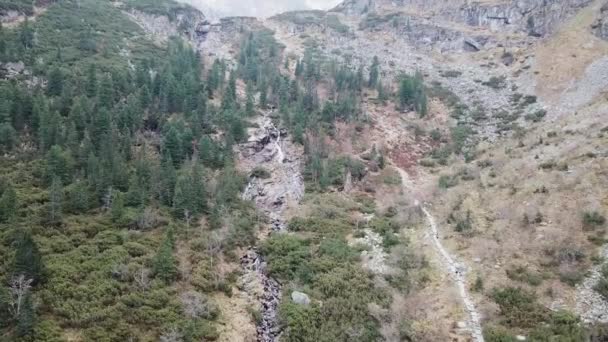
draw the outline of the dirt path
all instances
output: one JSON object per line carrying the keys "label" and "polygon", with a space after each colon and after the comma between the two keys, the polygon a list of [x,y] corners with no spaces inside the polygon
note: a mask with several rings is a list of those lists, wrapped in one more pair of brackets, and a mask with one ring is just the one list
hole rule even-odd
{"label": "dirt path", "polygon": [[[439,237],[439,230],[435,219],[425,206],[416,201],[420,207],[428,223],[430,236],[434,248],[441,257],[445,270],[453,281],[455,287],[459,289],[459,294],[464,306],[464,308],[468,315],[467,328],[470,332],[474,341],[479,342],[484,341],[480,319],[480,315],[475,306],[467,290],[466,273],[467,270],[465,265],[457,262],[455,258],[451,255],[443,245]],[[412,183],[407,172],[402,169],[395,166],[399,173],[401,178],[404,190],[411,190]]]}

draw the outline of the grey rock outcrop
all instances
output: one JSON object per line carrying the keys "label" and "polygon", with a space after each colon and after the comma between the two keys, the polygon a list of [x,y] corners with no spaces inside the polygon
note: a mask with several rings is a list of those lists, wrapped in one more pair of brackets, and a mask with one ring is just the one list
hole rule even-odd
{"label": "grey rock outcrop", "polygon": [[487,2],[463,0],[446,1],[434,0],[346,0],[333,10],[350,15],[369,13],[380,9],[389,10],[398,10],[406,8],[410,12],[418,12],[421,17],[436,18],[434,21],[445,20],[456,23],[461,23],[475,27],[483,27],[495,31],[524,32],[531,36],[540,37],[552,33],[557,26],[581,8],[591,3],[593,0],[518,0],[494,2]]}
{"label": "grey rock outcrop", "polygon": [[125,13],[136,23],[154,40],[160,43],[164,43],[172,36],[181,36],[192,42],[203,37],[209,32],[210,25],[203,13],[190,6],[185,6],[181,9],[176,10],[171,18],[166,15],[155,15],[132,9]]}
{"label": "grey rock outcrop", "polygon": [[310,300],[309,296],[307,294],[297,291],[293,291],[291,295],[291,298],[294,303],[301,305],[309,305],[311,301]]}
{"label": "grey rock outcrop", "polygon": [[477,2],[468,2],[460,7],[459,11],[444,11],[442,15],[447,18],[457,21],[463,22],[471,26],[476,26],[487,27],[494,31],[499,31],[504,30],[525,32],[532,36],[544,36],[552,32],[563,21],[578,10],[591,2],[591,0],[519,0],[495,4],[484,4]]}
{"label": "grey rock outcrop", "polygon": [[601,7],[598,19],[593,23],[592,27],[593,31],[597,37],[602,38],[600,39],[608,40],[608,1]]}

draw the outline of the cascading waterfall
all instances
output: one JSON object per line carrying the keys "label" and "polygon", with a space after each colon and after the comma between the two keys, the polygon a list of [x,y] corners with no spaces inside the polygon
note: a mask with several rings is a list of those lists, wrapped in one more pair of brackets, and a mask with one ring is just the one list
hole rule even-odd
{"label": "cascading waterfall", "polygon": [[[263,116],[260,129],[261,133],[250,141],[250,149],[255,151],[246,157],[252,161],[251,165],[268,167],[274,169],[270,179],[264,180],[254,177],[250,179],[242,195],[243,199],[253,201],[259,209],[265,213],[269,219],[271,233],[279,233],[285,231],[287,226],[283,217],[286,198],[299,199],[303,192],[303,183],[299,173],[299,163],[295,160],[287,159],[282,144],[282,133],[267,116]],[[278,340],[281,332],[278,320],[278,309],[281,297],[281,283],[269,276],[266,262],[255,247],[251,247],[241,259],[241,266],[245,272],[253,273],[262,288],[262,294],[256,299],[259,301],[261,318],[257,326],[257,340],[261,342],[273,342]],[[273,146],[272,152],[268,150],[266,146]]]}

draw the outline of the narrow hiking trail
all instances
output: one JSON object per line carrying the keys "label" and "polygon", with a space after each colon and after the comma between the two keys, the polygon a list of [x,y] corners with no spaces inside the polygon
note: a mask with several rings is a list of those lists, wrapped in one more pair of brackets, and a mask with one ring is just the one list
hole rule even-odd
{"label": "narrow hiking trail", "polygon": [[[475,342],[482,342],[484,341],[479,313],[476,308],[468,292],[467,287],[466,276],[467,270],[466,265],[457,262],[454,256],[453,257],[443,245],[440,239],[438,226],[435,219],[429,211],[424,205],[416,200],[416,204],[419,206],[427,221],[429,230],[427,235],[431,238],[433,247],[439,255],[443,266],[449,277],[453,280],[454,286],[458,289],[459,295],[462,301],[468,316],[467,324],[467,328],[470,332],[472,337]],[[398,171],[401,177],[403,190],[412,190],[412,182],[406,171],[392,164]]]}
{"label": "narrow hiking trail", "polygon": [[[269,229],[260,232],[259,240],[264,241],[270,234],[285,232],[287,228],[284,212],[291,205],[297,205],[304,192],[303,180],[300,174],[300,151],[294,148],[289,140],[280,139],[287,134],[281,131],[272,121],[270,117],[266,114],[256,119],[259,128],[254,129],[247,143],[243,144],[240,149],[240,163],[244,169],[250,172],[261,165],[271,175],[264,179],[252,175],[242,195],[243,199],[252,201],[260,212],[264,213],[269,218]],[[268,274],[267,263],[259,253],[257,246],[251,246],[241,260],[241,265],[245,273],[243,279],[247,293],[259,306],[261,318],[257,324],[257,341],[264,342],[273,342],[278,340],[281,333],[278,318],[278,309],[281,298],[281,284]]]}

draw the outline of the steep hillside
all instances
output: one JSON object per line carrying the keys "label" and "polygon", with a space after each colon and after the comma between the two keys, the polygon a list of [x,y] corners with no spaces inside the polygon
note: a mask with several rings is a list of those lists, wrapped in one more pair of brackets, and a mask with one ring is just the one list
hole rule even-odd
{"label": "steep hillside", "polygon": [[607,167],[608,112],[605,20],[607,4],[601,0],[525,1],[348,0],[329,11],[291,11],[267,18],[229,17],[216,21],[192,7],[172,0],[90,0],[40,1],[0,0],[0,301],[0,339],[14,341],[406,341],[605,341],[608,321]]}
{"label": "steep hillside", "polygon": [[[605,105],[604,42],[596,33],[604,11],[601,1],[509,2],[484,1],[479,3],[395,1],[346,1],[327,14],[294,13],[274,17],[266,21],[289,52],[304,56],[312,51],[322,60],[342,61],[366,74],[373,71],[373,57],[378,58],[382,88],[364,92],[362,110],[368,117],[369,125],[357,139],[363,146],[347,149],[353,155],[374,147],[383,149],[393,162],[407,171],[412,179],[406,190],[411,198],[428,202],[427,211],[436,217],[439,241],[466,271],[466,282],[480,314],[486,340],[496,341],[507,336],[542,340],[541,336],[560,333],[536,329],[562,314],[558,309],[573,312],[567,319],[577,325],[576,314],[587,324],[604,323],[605,300],[601,294],[601,283],[606,207],[604,196],[605,179],[604,122],[607,115]],[[399,74],[419,70],[424,77],[429,98],[428,113],[421,118],[414,113],[403,113],[399,105],[379,101],[386,93],[399,95],[403,89]],[[440,284],[448,280],[456,289],[458,277],[433,279],[428,286],[435,297],[426,301],[411,292],[409,296],[423,302],[420,307],[435,308],[438,301],[457,310],[463,306],[437,294],[446,291]],[[411,238],[441,268],[442,251],[433,250],[433,240],[423,231],[411,233]],[[431,309],[447,328],[462,316]],[[514,317],[512,312],[529,311],[531,316]],[[526,309],[511,301],[530,302]],[[587,339],[581,329],[575,340]],[[421,315],[413,319],[420,324],[427,318]],[[428,327],[420,330],[430,332],[440,329]]]}

